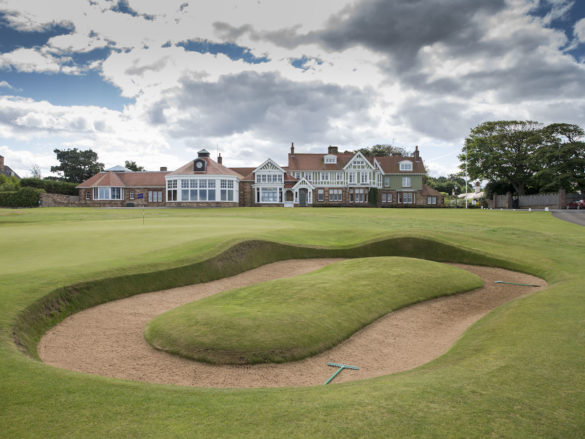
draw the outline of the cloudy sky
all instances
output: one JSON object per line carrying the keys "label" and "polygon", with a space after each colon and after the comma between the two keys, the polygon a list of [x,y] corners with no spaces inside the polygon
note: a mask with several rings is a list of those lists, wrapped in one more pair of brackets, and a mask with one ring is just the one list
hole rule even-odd
{"label": "cloudy sky", "polygon": [[203,146],[215,155],[220,150],[228,166],[254,166],[270,157],[284,164],[292,140],[298,152],[323,152],[329,144],[348,150],[384,142],[412,149],[417,144],[432,175],[445,175],[456,170],[461,143],[471,128],[486,120],[517,119],[585,124],[585,2],[581,0],[225,0],[204,1],[174,0],[0,0],[0,152],[7,164],[25,177],[37,163],[46,177],[55,161],[54,148],[93,148],[108,168],[131,159],[151,170],[164,166],[175,168],[193,158]]}

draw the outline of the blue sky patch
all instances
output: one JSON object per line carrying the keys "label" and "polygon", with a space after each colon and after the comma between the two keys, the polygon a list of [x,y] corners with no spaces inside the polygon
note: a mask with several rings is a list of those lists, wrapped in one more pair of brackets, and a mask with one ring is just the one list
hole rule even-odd
{"label": "blue sky patch", "polygon": [[0,12],[0,53],[6,53],[21,48],[30,48],[45,45],[50,38],[60,35],[66,35],[74,32],[74,25],[52,24],[42,31],[22,31],[14,29],[10,26],[5,13]]}
{"label": "blue sky patch", "polygon": [[[563,31],[571,43],[574,39],[574,24],[585,17],[585,2],[582,0],[576,0],[567,12],[566,14],[553,20],[548,27]],[[547,16],[551,12],[552,8],[551,4],[547,1],[541,0],[537,7],[532,10],[531,14],[536,17],[543,18]],[[585,44],[582,43],[574,49],[568,51],[575,59],[583,61],[585,58]]]}
{"label": "blue sky patch", "polygon": [[213,43],[206,40],[199,41],[195,40],[188,40],[177,43],[176,45],[183,48],[188,51],[203,53],[219,54],[218,53],[224,54],[234,61],[242,59],[244,61],[251,64],[257,64],[271,61],[266,56],[259,57],[255,57],[251,52],[249,48],[244,47],[231,43]]}
{"label": "blue sky patch", "polygon": [[122,97],[118,88],[106,81],[96,71],[91,71],[84,75],[75,75],[39,73],[29,73],[10,71],[0,71],[0,81],[8,82],[14,88],[0,87],[0,95],[16,95],[31,98],[38,101],[45,100],[54,105],[68,106],[77,105],[81,106],[92,105],[109,108],[113,110],[121,111],[125,105],[134,103],[134,99]]}
{"label": "blue sky patch", "polygon": [[308,70],[309,66],[306,66],[307,62],[312,61],[310,60],[315,60],[318,65],[321,65],[323,62],[319,59],[318,58],[306,57],[304,54],[301,58],[291,59],[291,65],[292,65],[296,68],[304,70]]}
{"label": "blue sky patch", "polygon": [[111,9],[112,11],[129,15],[136,17],[141,16],[147,20],[154,20],[154,16],[146,14],[140,14],[131,8],[127,0],[119,0]]}

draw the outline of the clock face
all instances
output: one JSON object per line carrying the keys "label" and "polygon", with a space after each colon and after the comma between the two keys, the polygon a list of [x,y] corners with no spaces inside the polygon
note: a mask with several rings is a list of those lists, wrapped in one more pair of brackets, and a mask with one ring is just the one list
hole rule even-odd
{"label": "clock face", "polygon": [[201,161],[197,161],[199,162],[196,162],[196,168],[200,169],[203,168],[203,163]]}

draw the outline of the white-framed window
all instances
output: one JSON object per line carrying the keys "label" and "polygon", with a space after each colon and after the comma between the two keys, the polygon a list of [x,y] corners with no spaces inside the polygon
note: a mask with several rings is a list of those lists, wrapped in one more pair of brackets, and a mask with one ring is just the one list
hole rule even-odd
{"label": "white-framed window", "polygon": [[224,179],[220,180],[220,200],[223,201],[233,201],[234,199],[233,189],[234,185],[232,180],[222,180]]}
{"label": "white-framed window", "polygon": [[148,202],[152,202],[156,203],[158,202],[162,202],[162,191],[148,191]]}
{"label": "white-framed window", "polygon": [[307,171],[306,176],[307,181],[311,182],[312,180],[313,173],[312,172],[308,172]]}
{"label": "white-framed window", "polygon": [[400,161],[399,167],[400,171],[411,171],[413,170],[413,166],[412,162],[408,161],[402,161],[401,163]]}
{"label": "white-framed window", "polygon": [[427,196],[427,204],[430,205],[436,205],[437,203],[437,197],[435,196]]}
{"label": "white-framed window", "polygon": [[390,187],[391,183],[391,180],[390,176],[384,176],[384,187]]}
{"label": "white-framed window", "polygon": [[94,187],[93,190],[93,200],[119,200],[123,199],[123,192],[122,188],[118,187]]}
{"label": "white-framed window", "polygon": [[320,173],[321,181],[324,182],[328,182],[329,180],[329,172],[322,172]]}
{"label": "white-framed window", "polygon": [[411,187],[411,177],[402,177],[402,187]]}
{"label": "white-framed window", "polygon": [[392,201],[392,193],[382,192],[381,197],[381,202],[384,203],[391,203]]}
{"label": "white-framed window", "polygon": [[365,189],[361,189],[355,188],[357,189],[350,190],[350,202],[355,203],[362,203],[367,202],[367,190]]}
{"label": "white-framed window", "polygon": [[414,202],[414,194],[411,192],[399,192],[398,195],[398,203],[401,204],[413,204]]}
{"label": "white-framed window", "polygon": [[327,164],[333,164],[337,163],[337,157],[334,155],[328,155],[324,157],[324,163]]}
{"label": "white-framed window", "polygon": [[90,192],[88,189],[85,193],[85,198],[86,200],[90,200]]}
{"label": "white-framed window", "polygon": [[260,190],[260,202],[263,203],[277,203],[279,199],[279,188],[275,187],[261,187]]}
{"label": "white-framed window", "polygon": [[348,180],[349,184],[355,184],[356,180],[356,173],[354,172],[350,172],[349,175]]}
{"label": "white-framed window", "polygon": [[336,179],[338,183],[344,181],[344,173],[342,172],[337,172]]}
{"label": "white-framed window", "polygon": [[130,191],[129,195],[129,199],[132,200],[134,200],[135,196],[135,192],[134,191]]}
{"label": "white-framed window", "polygon": [[367,172],[362,172],[361,175],[361,182],[362,184],[366,184],[369,183],[369,173]]}
{"label": "white-framed window", "polygon": [[323,202],[324,200],[324,190],[322,189],[318,189],[317,198],[318,202]]}
{"label": "white-framed window", "polygon": [[187,179],[182,179],[181,182],[181,188],[184,189],[188,189],[189,187],[189,180]]}
{"label": "white-framed window", "polygon": [[177,192],[177,188],[178,180],[167,180],[167,201],[177,201],[178,197]]}
{"label": "white-framed window", "polygon": [[329,201],[332,202],[341,202],[342,200],[342,189],[329,189]]}

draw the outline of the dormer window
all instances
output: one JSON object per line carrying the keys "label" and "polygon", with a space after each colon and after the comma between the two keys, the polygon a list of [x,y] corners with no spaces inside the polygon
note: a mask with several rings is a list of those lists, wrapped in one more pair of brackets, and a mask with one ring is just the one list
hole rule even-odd
{"label": "dormer window", "polygon": [[413,166],[411,161],[403,161],[399,163],[400,168],[399,166],[400,171],[411,171],[413,170]]}
{"label": "dormer window", "polygon": [[324,163],[327,164],[336,164],[337,162],[337,156],[333,155],[325,155],[324,158]]}

